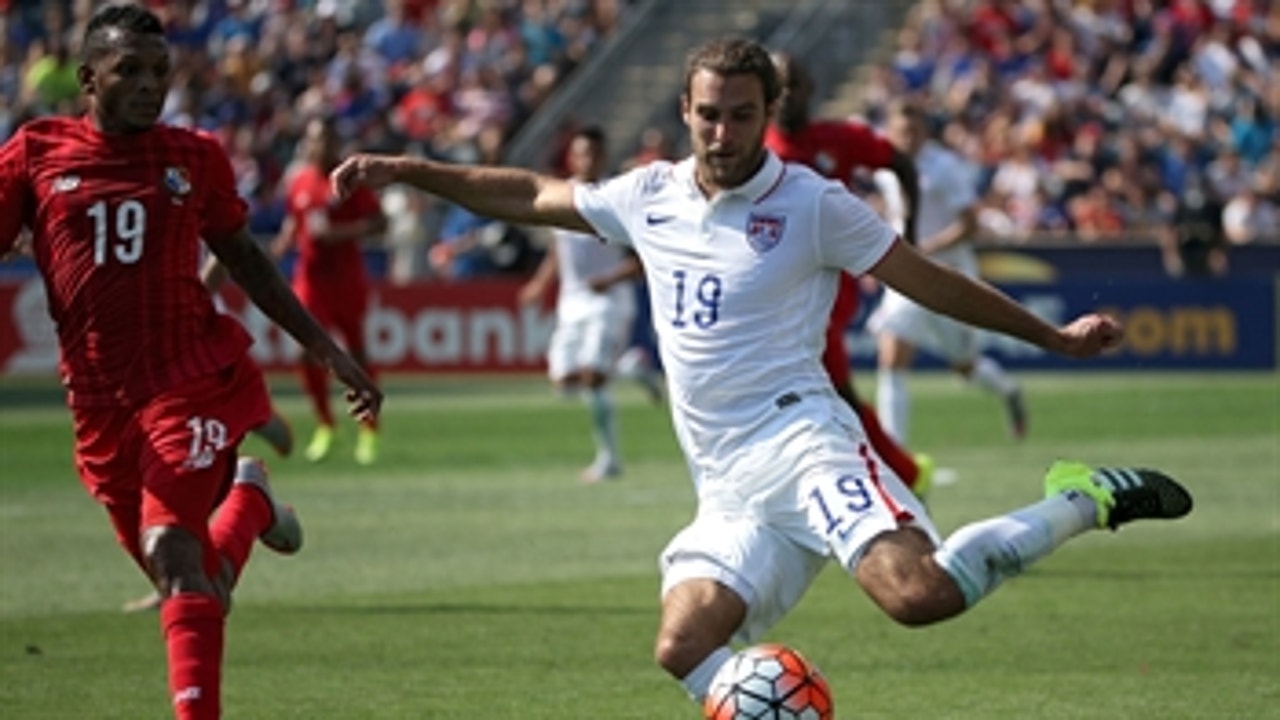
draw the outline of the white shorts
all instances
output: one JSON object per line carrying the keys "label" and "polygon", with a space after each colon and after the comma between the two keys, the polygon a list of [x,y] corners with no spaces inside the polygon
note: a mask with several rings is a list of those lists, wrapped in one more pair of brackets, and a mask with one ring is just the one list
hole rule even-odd
{"label": "white shorts", "polygon": [[547,356],[549,378],[557,382],[572,373],[584,370],[592,370],[606,375],[610,374],[617,359],[628,345],[634,318],[634,304],[625,303],[609,303],[591,313],[575,313],[567,317],[563,314],[557,318],[557,323],[550,339]]}
{"label": "white shorts", "polygon": [[[867,327],[873,334],[887,333],[906,341],[915,347],[926,350],[953,364],[969,362],[977,358],[981,349],[981,336],[978,329],[927,309],[890,288],[886,288],[880,303],[868,318]],[[962,245],[943,252],[931,259],[956,270],[969,277],[978,277],[978,263],[972,247]]]}
{"label": "white shorts", "polygon": [[733,639],[739,642],[752,643],[777,623],[796,604],[831,557],[852,574],[866,548],[877,536],[907,524],[921,529],[938,544],[939,536],[923,506],[907,487],[873,451],[851,409],[832,392],[802,396],[801,400],[778,411],[776,420],[763,426],[759,441],[739,454],[718,477],[701,477],[696,519],[672,539],[660,556],[663,595],[685,580],[712,579],[736,592],[748,606],[747,617]]}

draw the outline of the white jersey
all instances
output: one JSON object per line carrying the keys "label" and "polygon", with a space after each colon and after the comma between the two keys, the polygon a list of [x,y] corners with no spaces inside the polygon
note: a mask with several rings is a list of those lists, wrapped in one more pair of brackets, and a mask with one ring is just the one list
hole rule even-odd
{"label": "white jersey", "polygon": [[693,158],[677,163],[655,162],[599,184],[575,186],[575,208],[605,239],[633,246],[644,266],[651,298],[652,315],[667,376],[675,430],[697,480],[725,470],[776,410],[797,395],[830,392],[830,382],[820,362],[825,330],[840,271],[863,274],[887,253],[897,234],[838,182],[829,181],[801,165],[785,164],[770,152],[759,172],[743,185],[707,199],[695,183]]}
{"label": "white jersey", "polygon": [[[919,179],[920,206],[917,212],[917,239],[924,240],[936,234],[955,221],[962,213],[977,203],[976,184],[973,167],[958,155],[935,142],[929,140],[914,157]],[[882,170],[875,173],[875,180],[885,198],[890,222],[901,228],[905,206],[896,178],[892,173]],[[966,270],[977,264],[971,242],[964,241],[929,256],[938,263]]]}
{"label": "white jersey", "polygon": [[589,285],[591,279],[610,273],[625,260],[625,251],[619,246],[606,244],[602,239],[594,235],[557,229],[554,232],[559,281],[557,314],[560,321],[574,321],[583,317],[608,314],[615,308],[622,307],[633,315],[635,292],[633,281],[616,282],[605,292],[594,292]]}

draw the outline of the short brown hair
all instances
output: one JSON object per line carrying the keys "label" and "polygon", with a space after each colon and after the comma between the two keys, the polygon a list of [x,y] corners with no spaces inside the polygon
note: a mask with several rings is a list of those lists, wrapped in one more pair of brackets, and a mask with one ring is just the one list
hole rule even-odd
{"label": "short brown hair", "polygon": [[739,37],[727,37],[713,41],[694,50],[687,58],[685,75],[684,96],[689,97],[692,78],[699,70],[707,70],[721,76],[745,74],[756,76],[761,82],[766,107],[773,104],[781,95],[782,90],[777,71],[769,52],[760,44],[750,39]]}

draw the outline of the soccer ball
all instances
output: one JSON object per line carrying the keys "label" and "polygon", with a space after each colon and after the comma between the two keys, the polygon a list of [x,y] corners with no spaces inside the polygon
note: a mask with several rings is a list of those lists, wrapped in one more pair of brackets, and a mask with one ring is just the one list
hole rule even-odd
{"label": "soccer ball", "polygon": [[793,649],[777,644],[766,644],[747,648],[731,657],[717,673],[711,684],[703,709],[706,720],[833,720],[833,702],[828,684],[816,667]]}

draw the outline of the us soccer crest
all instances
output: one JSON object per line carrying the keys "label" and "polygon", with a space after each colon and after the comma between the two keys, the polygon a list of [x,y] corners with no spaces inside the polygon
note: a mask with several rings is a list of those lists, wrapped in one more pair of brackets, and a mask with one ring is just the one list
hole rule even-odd
{"label": "us soccer crest", "polygon": [[184,196],[190,192],[192,187],[185,168],[174,166],[170,166],[165,169],[164,176],[164,185],[174,196]]}
{"label": "us soccer crest", "polygon": [[746,239],[750,247],[758,254],[762,254],[771,250],[782,240],[786,223],[786,217],[779,215],[751,213],[748,217],[746,231]]}

